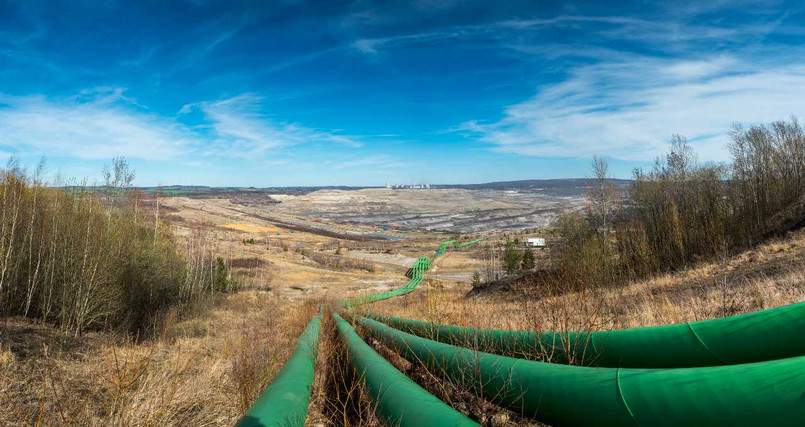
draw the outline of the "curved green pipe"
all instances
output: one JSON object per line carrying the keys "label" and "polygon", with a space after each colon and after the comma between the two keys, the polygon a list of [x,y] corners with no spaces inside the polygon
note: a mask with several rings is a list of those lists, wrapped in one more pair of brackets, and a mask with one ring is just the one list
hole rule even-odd
{"label": "curved green pipe", "polygon": [[352,365],[363,380],[373,401],[377,403],[376,412],[388,425],[404,427],[451,426],[477,426],[479,425],[429,393],[393,366],[366,344],[349,324],[335,312],[332,313],[341,337],[347,345],[347,349]]}
{"label": "curved green pipe", "polygon": [[401,330],[447,343],[515,357],[539,357],[558,363],[567,363],[572,355],[579,364],[607,367],[658,368],[710,366],[750,363],[805,355],[805,302],[723,318],[694,322],[619,330],[592,332],[536,332],[472,328],[438,324],[373,313],[367,315]]}
{"label": "curved green pipe", "polygon": [[402,295],[412,291],[423,281],[425,271],[430,267],[431,259],[424,257],[416,259],[412,267],[412,275],[409,281],[402,287],[394,290],[360,296],[346,299],[341,302],[341,306],[352,307],[382,300]]}
{"label": "curved green pipe", "polygon": [[436,251],[436,256],[439,256],[443,254],[448,248],[450,246],[458,247],[459,246],[458,241],[454,240],[452,240],[441,243],[439,247]]}
{"label": "curved green pipe", "polygon": [[485,236],[484,238],[480,238],[469,241],[458,245],[458,248],[462,248],[475,244],[479,243],[488,239]]}
{"label": "curved green pipe", "polygon": [[515,411],[555,426],[680,426],[754,426],[758,425],[799,426],[805,418],[805,357],[729,366],[667,369],[594,368],[529,361],[479,352],[429,340],[397,330],[369,318],[361,318],[359,322],[371,336],[400,352],[407,359],[420,361],[433,371],[454,381],[477,387],[488,400],[506,406]]}
{"label": "curved green pipe", "polygon": [[316,357],[320,332],[321,309],[319,314],[312,319],[298,339],[296,349],[272,382],[235,426],[241,427],[272,426],[304,426],[311,394],[315,370]]}
{"label": "curved green pipe", "polygon": [[398,296],[411,292],[424,280],[424,274],[429,268],[431,264],[451,246],[458,247],[465,247],[486,240],[486,238],[480,238],[465,243],[460,246],[456,240],[452,240],[441,243],[433,258],[421,257],[416,260],[411,268],[412,274],[410,280],[401,288],[389,291],[349,298],[342,300],[340,305],[349,308]]}

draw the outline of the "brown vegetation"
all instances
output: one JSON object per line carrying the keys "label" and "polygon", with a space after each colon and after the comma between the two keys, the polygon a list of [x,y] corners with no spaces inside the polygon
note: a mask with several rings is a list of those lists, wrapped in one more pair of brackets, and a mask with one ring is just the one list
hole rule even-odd
{"label": "brown vegetation", "polygon": [[165,324],[154,339],[137,343],[128,337],[88,331],[80,339],[68,337],[51,327],[18,317],[5,319],[0,325],[0,403],[0,425],[178,425],[232,425],[271,380],[292,352],[297,337],[316,310],[315,302],[292,308],[283,306],[268,294],[253,291],[219,297],[219,303],[203,315]]}
{"label": "brown vegetation", "polygon": [[[805,301],[805,231],[798,231],[733,256],[697,265],[682,271],[668,273],[618,287],[593,287],[583,288],[567,285],[553,275],[528,275],[524,279],[512,281],[504,292],[467,292],[467,287],[441,288],[423,284],[417,292],[399,298],[382,301],[366,309],[399,316],[440,323],[482,328],[540,331],[608,330],[694,321],[726,316]],[[449,402],[455,408],[488,426],[541,425],[495,405],[484,398],[469,378],[454,383],[435,376],[419,364],[402,361],[396,354],[375,344],[384,356],[432,393]],[[550,354],[544,354],[539,358],[550,362]]]}
{"label": "brown vegetation", "polygon": [[206,293],[205,263],[186,263],[173,239],[172,233],[159,220],[158,202],[152,209],[146,209],[141,202],[141,194],[128,189],[133,175],[124,160],[117,159],[114,172],[107,172],[107,184],[101,193],[84,186],[46,187],[40,177],[41,167],[34,175],[27,175],[14,160],[0,175],[0,316],[19,315],[57,324],[65,331],[77,336],[85,330],[111,328],[145,334],[160,315],[173,306],[188,307]]}
{"label": "brown vegetation", "polygon": [[343,257],[340,253],[333,255],[328,254],[318,251],[308,250],[299,248],[297,252],[304,256],[313,260],[319,264],[329,269],[334,270],[358,269],[374,273],[375,269],[374,263],[360,259]]}
{"label": "brown vegetation", "polygon": [[731,135],[732,162],[728,165],[699,163],[694,152],[683,137],[675,136],[671,150],[664,159],[658,159],[653,170],[647,173],[637,169],[624,209],[619,208],[621,196],[608,179],[606,163],[596,158],[593,163],[594,178],[590,187],[590,205],[584,215],[576,213],[563,217],[558,227],[565,243],[559,262],[563,279],[579,286],[598,286],[616,284],[690,266],[700,261],[735,253],[795,227],[805,219],[805,129],[794,119],[789,122],[776,122],[768,126],[736,127]]}
{"label": "brown vegetation", "polygon": [[805,231],[801,230],[730,257],[702,263],[683,271],[667,273],[619,287],[607,287],[572,290],[556,282],[549,286],[538,275],[532,280],[515,281],[506,292],[467,292],[468,287],[434,288],[424,285],[416,292],[405,296],[376,303],[370,310],[430,321],[475,327],[541,331],[546,330],[605,330],[702,320],[768,308],[802,301],[805,297]]}

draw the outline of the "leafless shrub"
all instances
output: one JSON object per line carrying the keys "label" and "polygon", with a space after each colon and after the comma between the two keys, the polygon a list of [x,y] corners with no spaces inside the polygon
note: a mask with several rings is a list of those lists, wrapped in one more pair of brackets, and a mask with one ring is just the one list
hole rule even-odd
{"label": "leafless shrub", "polygon": [[700,163],[685,137],[673,136],[671,149],[665,157],[657,159],[651,172],[636,170],[625,210],[621,211],[616,207],[617,191],[608,183],[606,162],[596,157],[592,164],[593,176],[589,193],[590,205],[585,214],[575,213],[563,217],[558,223],[564,245],[561,249],[560,264],[569,280],[583,286],[600,286],[617,285],[659,273],[680,269],[750,247],[805,223],[805,129],[794,119],[746,128],[736,125],[731,133],[730,151],[733,159],[729,165]]}
{"label": "leafless shrub", "polygon": [[212,291],[210,253],[214,249],[210,244],[195,251],[195,239],[189,238],[189,260],[185,260],[169,229],[159,220],[157,203],[150,209],[143,203],[142,194],[130,187],[134,175],[124,159],[115,159],[113,167],[105,171],[106,185],[101,188],[79,185],[48,185],[41,179],[44,163],[30,175],[13,159],[0,174],[0,315],[20,315],[58,324],[63,331],[77,336],[87,329],[113,328],[145,335],[157,316],[174,306],[189,306]]}

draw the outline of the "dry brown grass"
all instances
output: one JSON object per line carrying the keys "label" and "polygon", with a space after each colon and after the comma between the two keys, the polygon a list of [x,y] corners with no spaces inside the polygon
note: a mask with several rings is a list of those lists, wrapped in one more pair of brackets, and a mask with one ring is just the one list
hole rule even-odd
{"label": "dry brown grass", "polygon": [[630,284],[621,288],[565,293],[557,285],[521,286],[510,293],[498,293],[473,297],[466,296],[469,287],[439,288],[427,287],[401,298],[382,301],[371,309],[391,314],[435,322],[485,328],[498,328],[523,330],[614,329],[693,321],[725,316],[798,302],[805,299],[805,231],[800,231],[725,260],[703,264],[684,271]]}
{"label": "dry brown grass", "polygon": [[339,335],[333,319],[328,310],[322,318],[322,333],[317,358],[313,390],[309,411],[306,423],[311,426],[325,426],[323,425],[374,427],[383,425],[374,413],[375,407],[362,380],[356,374],[349,361],[345,346]]}
{"label": "dry brown grass", "polygon": [[[339,272],[307,264],[298,253],[276,253],[232,239],[221,244],[236,257],[276,263],[279,291],[271,293],[252,291],[222,297],[217,305],[191,318],[179,319],[176,313],[168,314],[158,326],[158,338],[143,342],[99,332],[87,333],[79,339],[65,336],[54,328],[21,318],[0,319],[0,425],[231,425],[257,397],[293,351],[298,336],[325,296],[329,302],[384,281],[401,285],[406,281],[397,271]],[[372,305],[372,310],[430,321],[470,326],[528,330],[599,330],[663,324],[719,317],[805,300],[805,230],[730,258],[618,288],[568,293],[555,284],[548,286],[521,285],[512,291],[466,296],[470,286],[451,283],[429,286],[427,281],[413,294]],[[330,317],[325,315],[309,419],[311,425],[378,425],[371,402],[346,360]],[[384,356],[434,394],[485,425],[522,425],[527,422],[479,397],[468,384],[449,384],[416,365],[407,363],[388,350],[372,342]],[[455,253],[439,260],[433,271],[475,269],[479,263],[467,253]],[[301,285],[314,292],[313,297],[288,291]],[[415,256],[419,246],[409,249],[405,256]]]}
{"label": "dry brown grass", "polygon": [[0,400],[0,425],[231,425],[248,407],[270,381],[294,349],[296,337],[315,313],[315,303],[282,305],[276,297],[258,291],[225,296],[215,308],[202,315],[164,326],[162,337],[141,343],[102,333],[91,333],[79,340],[66,338],[48,326],[35,324],[25,319],[7,319],[0,326]]}
{"label": "dry brown grass", "polygon": [[[447,288],[422,285],[418,291],[400,298],[386,300],[366,308],[390,314],[434,322],[474,327],[540,331],[549,330],[606,330],[692,321],[731,315],[799,302],[805,300],[805,229],[728,259],[702,264],[688,270],[630,284],[625,287],[568,292],[556,284],[522,285],[508,292],[499,292],[468,296],[469,286]],[[500,408],[483,398],[479,388],[469,379],[453,382],[435,376],[420,364],[406,361],[390,350],[375,342],[374,347],[396,366],[433,394],[484,425],[542,425],[519,417],[517,413]]]}
{"label": "dry brown grass", "polygon": [[243,223],[226,223],[221,225],[221,227],[249,233],[275,233],[279,231],[279,229],[274,227],[269,227],[251,224]]}

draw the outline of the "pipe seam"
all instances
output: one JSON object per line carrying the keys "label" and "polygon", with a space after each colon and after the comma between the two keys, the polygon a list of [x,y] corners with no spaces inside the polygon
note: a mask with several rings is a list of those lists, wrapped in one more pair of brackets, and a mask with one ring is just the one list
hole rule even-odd
{"label": "pipe seam", "polygon": [[692,322],[685,322],[688,328],[696,339],[709,354],[710,354],[717,360],[723,364],[727,364],[723,359],[713,352],[705,342],[701,338],[696,332],[691,323]]}
{"label": "pipe seam", "polygon": [[616,386],[620,399],[624,406],[627,412],[633,421],[635,426],[640,426],[636,419],[627,401],[622,389],[620,375],[622,368],[618,367],[615,374],[616,380]]}

